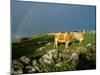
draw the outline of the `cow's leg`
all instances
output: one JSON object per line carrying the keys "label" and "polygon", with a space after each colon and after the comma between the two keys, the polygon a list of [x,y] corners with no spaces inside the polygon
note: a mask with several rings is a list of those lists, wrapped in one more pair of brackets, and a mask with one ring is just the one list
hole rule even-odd
{"label": "cow's leg", "polygon": [[58,48],[57,41],[57,39],[55,43],[56,47],[57,48]]}
{"label": "cow's leg", "polygon": [[56,39],[54,43],[54,48],[58,48],[57,41]]}
{"label": "cow's leg", "polygon": [[69,41],[65,43],[65,48],[68,48]]}
{"label": "cow's leg", "polygon": [[54,41],[54,48],[56,48],[56,41]]}

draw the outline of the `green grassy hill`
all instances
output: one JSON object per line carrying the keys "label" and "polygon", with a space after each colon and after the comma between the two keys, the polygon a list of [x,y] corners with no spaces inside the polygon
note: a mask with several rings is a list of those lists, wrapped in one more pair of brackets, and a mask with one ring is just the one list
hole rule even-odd
{"label": "green grassy hill", "polygon": [[[96,47],[95,49],[96,41],[96,34],[91,32],[86,32],[84,42],[81,44],[79,43],[75,40],[72,41],[71,44],[70,44],[68,49],[65,48],[65,44],[60,43],[58,48],[55,49],[54,46],[54,37],[51,35],[46,34],[42,34],[34,35],[31,37],[32,39],[28,41],[18,42],[12,42],[12,60],[19,60],[20,57],[25,56],[26,56],[32,60],[36,60],[37,62],[37,64],[36,64],[40,70],[36,72],[47,72],[62,71],[79,70],[84,69],[82,70],[87,69],[95,69],[96,67],[96,61],[95,57],[96,57],[95,51]],[[57,58],[52,60],[54,61],[50,64],[43,63],[39,63],[39,59],[44,55],[48,53],[51,49],[52,52],[52,50],[56,50],[57,52]],[[77,62],[75,62],[76,58],[72,58],[74,59],[69,58],[74,54],[76,53],[74,52],[79,53],[79,54]],[[77,57],[78,54],[76,54],[76,57]],[[68,60],[72,59],[71,60],[71,61]],[[79,52],[76,52],[77,51]],[[56,66],[57,65],[59,66]]]}

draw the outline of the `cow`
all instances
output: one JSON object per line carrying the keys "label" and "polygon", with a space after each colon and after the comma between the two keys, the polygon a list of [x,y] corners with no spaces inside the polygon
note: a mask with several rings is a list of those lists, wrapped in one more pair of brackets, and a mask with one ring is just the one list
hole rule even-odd
{"label": "cow", "polygon": [[65,43],[65,48],[68,48],[69,43],[74,39],[79,41],[79,43],[82,43],[84,39],[85,31],[81,32],[67,32],[63,33],[59,32],[58,33],[54,33],[54,48],[58,48],[58,42]]}
{"label": "cow", "polygon": [[80,41],[78,42],[81,43],[84,41],[85,31],[81,32],[73,32],[73,39]]}
{"label": "cow", "polygon": [[65,48],[68,48],[68,46],[71,41],[73,37],[73,32],[67,32],[63,33],[59,32],[57,33],[55,33],[54,38],[54,48],[58,48],[58,42],[65,43]]}

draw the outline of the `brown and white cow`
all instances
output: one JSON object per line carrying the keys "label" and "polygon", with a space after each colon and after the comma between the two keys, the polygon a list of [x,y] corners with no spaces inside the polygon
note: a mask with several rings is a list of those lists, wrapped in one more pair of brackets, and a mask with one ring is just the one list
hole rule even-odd
{"label": "brown and white cow", "polygon": [[63,33],[59,32],[60,33],[55,33],[54,36],[54,48],[58,48],[58,42],[65,43],[65,48],[68,48],[68,46],[72,39],[78,40],[81,44],[82,43],[84,39],[85,32],[67,32]]}
{"label": "brown and white cow", "polygon": [[54,48],[58,48],[58,42],[65,43],[65,48],[68,48],[68,46],[73,37],[73,32],[68,32],[62,33],[58,32],[60,33],[55,33],[54,38]]}

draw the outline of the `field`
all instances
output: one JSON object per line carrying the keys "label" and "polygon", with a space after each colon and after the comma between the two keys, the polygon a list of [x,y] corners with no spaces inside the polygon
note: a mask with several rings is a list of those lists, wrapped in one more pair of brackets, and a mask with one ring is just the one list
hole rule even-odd
{"label": "field", "polygon": [[[12,70],[15,71],[11,73],[13,74],[16,73],[39,73],[44,72],[67,71],[83,70],[92,69],[96,69],[96,33],[90,32],[86,32],[85,37],[85,38],[82,44],[78,43],[76,40],[72,40],[72,41],[67,49],[65,48],[65,44],[61,43],[59,43],[59,48],[54,48],[54,37],[53,35],[49,35],[49,33],[45,33],[34,35],[32,36],[30,40],[18,42],[16,41],[12,41]],[[15,65],[17,65],[17,66],[17,70],[13,69],[16,68]],[[25,60],[26,58],[27,60],[26,62]],[[18,65],[19,63],[22,65]],[[24,61],[23,59],[20,58],[24,58]],[[24,67],[20,66],[23,65]],[[16,64],[14,63],[17,62]],[[25,68],[28,67],[27,69]],[[48,54],[49,52],[49,56]],[[28,61],[29,59],[29,63]],[[19,71],[20,69],[20,72]]]}

